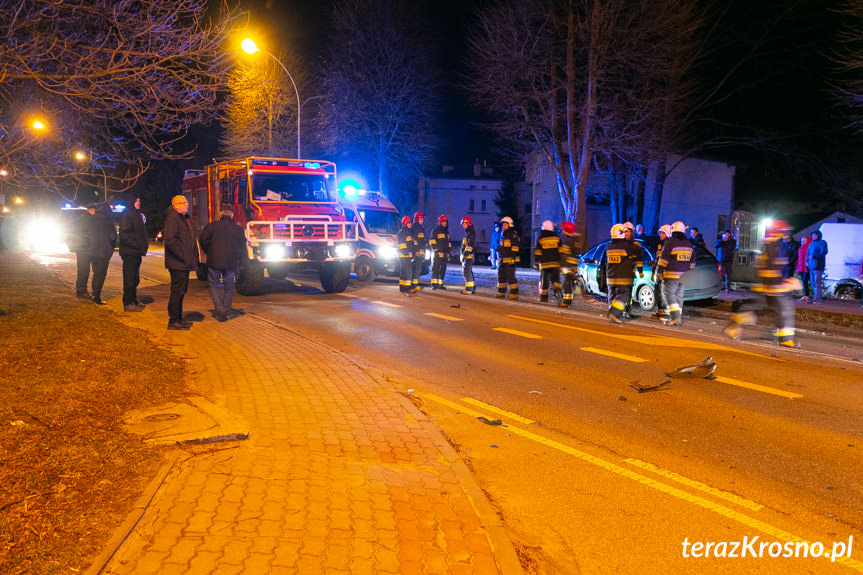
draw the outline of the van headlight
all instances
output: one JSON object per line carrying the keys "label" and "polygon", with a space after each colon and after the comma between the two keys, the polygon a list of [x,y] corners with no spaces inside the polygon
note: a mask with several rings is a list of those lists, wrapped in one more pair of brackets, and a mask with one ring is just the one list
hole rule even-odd
{"label": "van headlight", "polygon": [[350,257],[353,253],[352,247],[347,244],[339,244],[335,246],[335,256],[339,258],[345,258]]}
{"label": "van headlight", "polygon": [[395,246],[389,245],[383,245],[378,248],[378,254],[381,259],[392,259],[396,258],[397,254],[397,250]]}
{"label": "van headlight", "polygon": [[264,258],[268,260],[280,260],[285,258],[286,254],[286,250],[284,245],[272,244],[264,247]]}

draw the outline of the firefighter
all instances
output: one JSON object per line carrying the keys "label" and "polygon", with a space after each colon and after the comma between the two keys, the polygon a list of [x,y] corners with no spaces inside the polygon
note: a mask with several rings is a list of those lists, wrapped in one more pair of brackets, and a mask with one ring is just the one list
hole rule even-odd
{"label": "firefighter", "polygon": [[541,272],[539,286],[540,302],[547,302],[549,298],[549,284],[551,284],[554,295],[558,303],[562,303],[563,299],[560,280],[560,269],[561,265],[560,256],[561,241],[559,236],[554,231],[554,225],[549,219],[542,223],[540,234],[534,252],[535,257],[539,264]]}
{"label": "firefighter", "polygon": [[501,219],[502,230],[500,243],[498,248],[501,260],[501,263],[498,269],[498,289],[497,298],[502,298],[506,296],[507,287],[509,287],[510,293],[509,300],[518,300],[518,285],[515,272],[519,259],[520,239],[516,231],[513,227],[514,223],[511,217],[507,216]]}
{"label": "firefighter", "polygon": [[423,266],[427,244],[424,228],[424,214],[416,211],[412,225],[412,231],[415,247],[415,254],[413,260],[413,268],[411,282],[411,291],[416,292],[422,290],[419,284],[419,280],[423,270]]}
{"label": "firefighter", "polygon": [[475,294],[476,288],[472,268],[476,243],[476,235],[471,217],[462,217],[461,223],[464,230],[464,236],[461,243],[460,250],[460,257],[465,285],[465,288],[460,293],[464,295],[468,295]]}
{"label": "firefighter", "polygon": [[557,304],[561,307],[568,307],[572,305],[573,299],[573,289],[579,278],[577,266],[579,262],[578,255],[582,251],[581,240],[582,236],[576,233],[576,227],[574,223],[566,221],[561,224],[563,236],[559,250],[561,265],[561,269],[563,276],[563,300]]}
{"label": "firefighter", "polygon": [[676,221],[671,226],[671,237],[664,241],[661,253],[657,266],[657,274],[662,277],[661,289],[662,297],[668,311],[668,319],[662,318],[668,325],[682,325],[683,295],[685,288],[681,281],[681,275],[695,267],[694,246],[685,236],[686,227],[682,221]]}
{"label": "firefighter", "polygon": [[654,292],[656,300],[656,312],[653,317],[661,320],[668,317],[668,311],[665,307],[661,292],[661,284],[662,276],[658,272],[657,266],[659,258],[662,252],[663,245],[666,240],[672,236],[671,225],[666,224],[660,227],[658,231],[660,240],[656,249],[656,258],[651,263],[652,272],[651,273],[651,280],[654,284]]}
{"label": "firefighter", "polygon": [[404,216],[401,221],[402,226],[397,235],[399,264],[400,265],[399,284],[400,292],[409,297],[412,288],[413,264],[412,262],[416,252],[416,245],[412,233],[412,222],[410,216]]}
{"label": "firefighter", "polygon": [[767,226],[761,252],[757,258],[755,264],[758,271],[759,282],[752,289],[759,295],[744,302],[740,308],[741,312],[734,315],[731,322],[724,329],[725,334],[734,339],[740,339],[744,325],[755,325],[758,313],[768,308],[775,312],[777,324],[775,332],[779,345],[790,347],[797,347],[795,340],[795,317],[796,311],[794,301],[791,296],[792,292],[801,288],[801,282],[795,278],[784,278],[782,271],[788,263],[787,258],[780,254],[781,238],[792,229],[786,221],[778,220]]}
{"label": "firefighter", "polygon": [[438,224],[434,229],[430,238],[429,243],[433,252],[433,261],[431,273],[432,290],[441,289],[445,290],[444,281],[451,249],[451,244],[448,226],[448,219],[445,215],[441,215],[438,219]]}
{"label": "firefighter", "polygon": [[609,307],[608,316],[611,322],[619,324],[623,323],[624,312],[631,299],[635,271],[643,278],[643,263],[642,250],[639,244],[625,238],[626,233],[624,224],[615,224],[611,229],[612,241],[606,246],[606,272]]}

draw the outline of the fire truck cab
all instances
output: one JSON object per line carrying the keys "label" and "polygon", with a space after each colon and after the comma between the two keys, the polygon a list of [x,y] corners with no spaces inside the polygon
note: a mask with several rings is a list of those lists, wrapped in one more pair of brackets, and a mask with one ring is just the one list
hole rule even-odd
{"label": "fire truck cab", "polygon": [[[324,290],[329,293],[345,291],[349,281],[351,264],[356,253],[357,239],[357,224],[346,220],[344,213],[335,198],[336,165],[329,161],[251,157],[245,159],[227,160],[207,166],[205,171],[187,171],[183,184],[183,193],[190,202],[189,214],[199,230],[207,223],[218,219],[221,210],[230,209],[234,215],[234,222],[244,228],[250,264],[238,273],[237,290],[244,295],[262,294],[265,272],[272,278],[282,279],[291,271],[317,270]],[[198,269],[198,279],[206,279],[206,263]]]}

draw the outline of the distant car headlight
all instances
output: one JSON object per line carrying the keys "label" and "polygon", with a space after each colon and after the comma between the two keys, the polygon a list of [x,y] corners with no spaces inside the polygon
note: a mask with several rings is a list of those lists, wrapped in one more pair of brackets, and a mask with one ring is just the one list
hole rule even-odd
{"label": "distant car headlight", "polygon": [[45,218],[36,219],[29,223],[25,230],[26,241],[32,251],[54,253],[69,251],[63,240],[61,231],[57,222],[53,220]]}
{"label": "distant car headlight", "polygon": [[284,259],[286,255],[286,250],[284,245],[272,244],[264,247],[264,255],[265,259],[271,260],[275,260]]}
{"label": "distant car headlight", "polygon": [[353,254],[353,250],[351,246],[347,244],[339,244],[335,246],[335,253],[336,257],[342,258],[349,257]]}
{"label": "distant car headlight", "polygon": [[381,259],[393,259],[397,257],[397,250],[395,246],[389,245],[383,245],[378,248],[378,254]]}

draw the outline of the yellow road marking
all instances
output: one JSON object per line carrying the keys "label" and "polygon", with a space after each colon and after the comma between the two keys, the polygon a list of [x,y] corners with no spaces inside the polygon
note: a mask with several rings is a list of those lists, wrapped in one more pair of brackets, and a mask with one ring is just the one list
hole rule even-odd
{"label": "yellow road marking", "polygon": [[622,354],[591,347],[582,347],[581,350],[593,353],[615,358],[637,363],[646,362],[649,360],[634,356]]}
{"label": "yellow road marking", "polygon": [[801,398],[805,396],[801,394],[791,392],[734,379],[721,376],[715,376],[713,380],[723,383],[775,395],[791,399]]}
{"label": "yellow road marking", "polygon": [[397,304],[395,304],[378,300],[376,300],[371,303],[382,305],[387,307],[400,308],[404,306]]}
{"label": "yellow road marking", "polygon": [[340,293],[335,294],[342,297],[351,298],[357,298],[360,297],[354,294]]}
{"label": "yellow road marking", "polygon": [[542,339],[542,336],[538,335],[511,329],[498,327],[496,328],[491,328],[495,331],[498,331],[515,335],[522,337],[533,339]]}
{"label": "yellow road marking", "polygon": [[718,489],[680,475],[674,472],[662,469],[651,464],[637,459],[627,458],[624,462],[641,468],[696,489],[737,504],[743,507],[756,511],[763,509],[763,506],[754,502],[738,496]]}
{"label": "yellow road marking", "polygon": [[534,421],[511,412],[504,410],[469,397],[462,398],[463,402],[471,404],[492,412],[496,413],[505,417],[528,425],[534,422]]}
{"label": "yellow road marking", "polygon": [[425,315],[438,318],[443,319],[450,321],[464,321],[464,319],[435,313],[430,313],[426,312]]}
{"label": "yellow road marking", "polygon": [[584,328],[511,314],[507,317],[551,326],[628,341],[645,345],[694,349],[729,351],[778,361],[785,361],[779,359],[722,345],[664,336],[651,336],[618,334]]}
{"label": "yellow road marking", "polygon": [[[558,442],[520,428],[509,425],[506,429],[507,433],[516,434],[565,453],[606,470],[666,494],[696,505],[783,541],[796,543],[807,541],[799,537],[763,521],[756,519],[723,505],[663,483],[646,476]],[[483,414],[432,394],[422,394],[421,397],[428,399],[475,417],[483,416]],[[843,556],[836,558],[836,562],[863,573],[863,562]]]}

